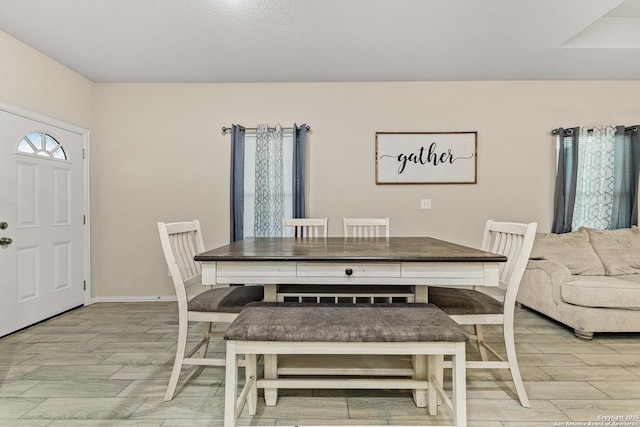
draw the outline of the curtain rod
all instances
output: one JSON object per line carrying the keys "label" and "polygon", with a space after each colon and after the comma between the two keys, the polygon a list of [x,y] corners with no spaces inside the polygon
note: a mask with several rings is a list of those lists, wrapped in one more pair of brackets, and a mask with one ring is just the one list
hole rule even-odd
{"label": "curtain rod", "polygon": [[[223,133],[230,131],[231,131],[232,128],[230,127],[224,127],[223,125],[222,130]],[[294,129],[291,127],[282,127],[282,130],[285,131],[291,131]],[[250,131],[255,131],[258,129],[256,128],[245,128],[245,130]],[[311,130],[310,126],[307,125],[306,127],[306,131],[310,131]],[[269,129],[274,129],[270,127]]]}
{"label": "curtain rod", "polygon": [[[625,127],[625,131],[635,132],[639,131],[637,126],[632,126],[630,127]],[[564,130],[565,135],[572,135],[573,133],[573,129],[569,128],[565,129]],[[558,128],[551,130],[551,134],[555,136],[556,134],[557,136],[559,132],[559,128]],[[586,130],[589,131],[594,131],[592,130],[594,129],[590,128]]]}

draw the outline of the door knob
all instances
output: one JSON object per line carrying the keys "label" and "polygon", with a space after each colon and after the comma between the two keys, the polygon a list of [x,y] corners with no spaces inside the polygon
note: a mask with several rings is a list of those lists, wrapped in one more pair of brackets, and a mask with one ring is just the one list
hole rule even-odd
{"label": "door knob", "polygon": [[12,239],[11,238],[3,237],[1,238],[0,239],[0,246],[4,246],[9,245],[12,243]]}
{"label": "door knob", "polygon": [[0,229],[4,230],[4,228],[5,230],[8,226],[7,222],[0,222]]}

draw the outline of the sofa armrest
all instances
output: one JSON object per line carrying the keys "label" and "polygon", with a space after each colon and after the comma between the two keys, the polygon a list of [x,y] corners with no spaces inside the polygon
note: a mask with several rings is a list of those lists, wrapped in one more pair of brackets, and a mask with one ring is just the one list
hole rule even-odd
{"label": "sofa armrest", "polygon": [[[565,265],[549,260],[529,260],[522,279],[521,286],[527,289],[523,294],[533,296],[542,294],[537,291],[549,287],[555,304],[562,304],[561,289],[562,284],[572,280],[572,275],[569,269]],[[528,305],[526,300],[521,302],[519,298],[519,302]]]}

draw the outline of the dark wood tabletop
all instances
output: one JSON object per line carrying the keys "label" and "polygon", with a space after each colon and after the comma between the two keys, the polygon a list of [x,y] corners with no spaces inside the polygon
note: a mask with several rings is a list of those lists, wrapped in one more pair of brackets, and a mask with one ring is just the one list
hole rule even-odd
{"label": "dark wood tabletop", "polygon": [[508,259],[504,256],[428,237],[357,238],[353,237],[305,238],[279,238],[253,238],[242,240],[196,255],[194,260],[205,262],[232,261],[384,261],[407,262],[504,262]]}

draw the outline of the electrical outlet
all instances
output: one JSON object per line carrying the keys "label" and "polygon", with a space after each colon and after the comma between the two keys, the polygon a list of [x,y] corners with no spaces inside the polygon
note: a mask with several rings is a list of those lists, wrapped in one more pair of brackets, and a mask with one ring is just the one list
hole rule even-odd
{"label": "electrical outlet", "polygon": [[421,199],[420,206],[421,209],[431,209],[431,199]]}

